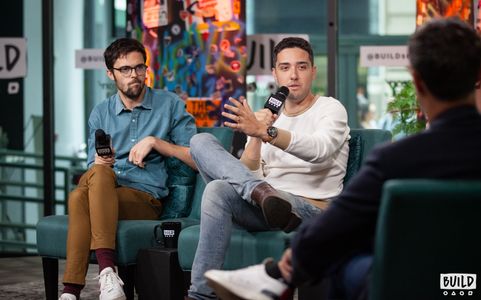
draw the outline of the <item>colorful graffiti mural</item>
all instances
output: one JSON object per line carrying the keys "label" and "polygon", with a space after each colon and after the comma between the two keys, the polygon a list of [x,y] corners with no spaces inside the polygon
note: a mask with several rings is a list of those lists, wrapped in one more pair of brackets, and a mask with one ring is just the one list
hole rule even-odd
{"label": "colorful graffiti mural", "polygon": [[[177,93],[186,101],[188,110],[199,120],[197,126],[222,126],[221,111],[224,103],[231,97],[237,98],[245,94],[245,80],[247,53],[246,48],[245,19],[245,0],[128,0],[127,14],[127,31],[130,36],[142,41],[148,52],[149,75],[147,79],[147,84],[152,87],[166,89]],[[198,101],[206,101],[205,105],[200,105]],[[188,101],[196,101],[189,105]]]}
{"label": "colorful graffiti mural", "polygon": [[446,17],[457,16],[463,20],[472,23],[473,14],[472,13],[472,0],[445,0],[441,1],[437,0],[417,0],[416,5],[417,10],[416,15],[416,25],[418,26],[433,18],[442,17]]}

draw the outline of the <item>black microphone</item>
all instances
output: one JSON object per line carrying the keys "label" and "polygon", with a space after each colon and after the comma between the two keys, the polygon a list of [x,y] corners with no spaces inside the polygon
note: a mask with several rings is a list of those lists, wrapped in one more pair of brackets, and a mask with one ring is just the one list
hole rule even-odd
{"label": "black microphone", "polygon": [[112,153],[111,142],[111,137],[110,135],[105,133],[102,129],[97,129],[95,133],[95,147],[96,151],[99,156],[110,156],[114,153]]}
{"label": "black microphone", "polygon": [[273,114],[278,114],[278,113],[282,106],[285,100],[289,93],[289,89],[285,86],[281,86],[277,91],[275,94],[271,94],[264,106],[264,108],[266,108],[270,110]]}

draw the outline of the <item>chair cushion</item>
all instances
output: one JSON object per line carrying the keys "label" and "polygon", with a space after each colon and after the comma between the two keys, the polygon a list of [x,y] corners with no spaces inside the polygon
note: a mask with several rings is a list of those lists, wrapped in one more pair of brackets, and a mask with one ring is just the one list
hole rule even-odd
{"label": "chair cushion", "polygon": [[65,215],[61,215],[59,216],[49,216],[41,218],[37,224],[36,232],[37,234],[37,248],[39,256],[44,256],[58,258],[56,257],[65,258],[66,256],[66,243],[67,237],[68,217]]}
{"label": "chair cushion", "polygon": [[163,210],[161,219],[186,217],[190,213],[191,207],[191,199],[194,192],[194,188],[196,177],[195,172],[188,166],[176,158],[171,157],[166,160],[166,164],[168,176],[167,184],[169,191],[169,195],[163,204]]}
{"label": "chair cushion", "polygon": [[[158,245],[154,237],[154,227],[163,221],[153,220],[123,220],[118,223],[116,242],[117,262],[121,266],[135,264],[138,250],[145,248],[149,248]],[[68,216],[63,215],[57,216],[48,216],[41,219],[37,225],[37,244],[38,254],[43,257],[66,258],[66,245],[68,226]],[[198,224],[198,220],[187,218],[178,218],[172,221],[177,221],[181,222],[183,228],[196,224]],[[91,262],[96,262],[95,255],[91,255]]]}
{"label": "chair cushion", "polygon": [[[117,233],[117,263],[122,266],[131,264],[135,264],[138,249],[151,247],[156,245],[153,234],[154,227],[161,221],[154,221],[140,220],[138,221],[126,220],[124,221],[119,221]],[[42,218],[37,225],[37,244],[38,254],[43,257],[66,258],[66,244],[68,225],[68,216],[62,215],[60,216],[50,216]],[[95,262],[95,257],[93,254],[90,261]]]}
{"label": "chair cushion", "polygon": [[[226,254],[226,258],[223,269],[237,269],[262,262],[267,257],[272,257],[275,259],[280,259],[284,251],[288,246],[293,233],[287,234],[281,231],[251,232],[235,228],[232,233],[229,247]],[[200,229],[200,225],[195,225],[182,230],[179,239],[179,262],[182,269],[187,270],[191,270],[198,242]]]}
{"label": "chair cushion", "polygon": [[145,220],[123,220],[118,223],[116,242],[117,263],[122,266],[136,264],[137,253],[141,249],[153,247],[157,245],[154,236],[154,227],[162,222],[159,221]]}

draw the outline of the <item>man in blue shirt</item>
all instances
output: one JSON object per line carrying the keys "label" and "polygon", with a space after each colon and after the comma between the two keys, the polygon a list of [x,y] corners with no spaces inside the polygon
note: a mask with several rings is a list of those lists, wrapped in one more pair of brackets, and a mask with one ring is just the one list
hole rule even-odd
{"label": "man in blue shirt", "polygon": [[[115,82],[118,92],[96,106],[89,117],[88,160],[89,169],[82,177],[77,188],[69,195],[69,224],[67,244],[67,259],[63,281],[65,286],[60,300],[78,300],[85,282],[90,250],[95,250],[99,265],[100,299],[125,299],[121,281],[115,272],[115,241],[118,219],[158,219],[162,210],[162,199],[169,193],[166,185],[167,177],[165,162],[166,157],[175,157],[192,167],[195,166],[190,156],[188,147],[190,138],[197,132],[193,117],[185,111],[185,105],[181,99],[172,93],[160,90],[153,90],[145,86],[146,70],[146,53],[142,44],[134,39],[122,38],[114,42],[105,50],[104,54],[108,77]],[[95,131],[101,129],[111,136],[113,154],[109,156],[99,156],[95,150]]]}

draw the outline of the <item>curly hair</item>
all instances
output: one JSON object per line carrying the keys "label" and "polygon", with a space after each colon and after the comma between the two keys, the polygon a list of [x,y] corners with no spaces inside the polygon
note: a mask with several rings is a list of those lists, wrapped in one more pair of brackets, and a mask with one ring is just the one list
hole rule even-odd
{"label": "curly hair", "polygon": [[275,66],[277,59],[278,54],[283,50],[287,48],[299,48],[305,51],[309,54],[309,59],[312,65],[314,64],[313,59],[313,50],[309,42],[304,39],[297,37],[287,37],[280,41],[274,48],[272,56],[272,60],[274,65]]}

